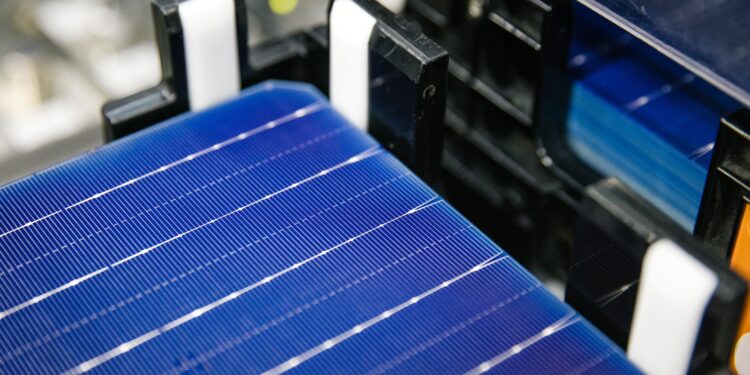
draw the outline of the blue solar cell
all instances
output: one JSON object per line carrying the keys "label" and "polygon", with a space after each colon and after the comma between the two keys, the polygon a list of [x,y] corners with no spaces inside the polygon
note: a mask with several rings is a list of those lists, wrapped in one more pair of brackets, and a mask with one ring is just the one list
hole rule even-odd
{"label": "blue solar cell", "polygon": [[749,50],[746,34],[746,21],[750,15],[750,8],[746,0],[627,0],[578,0],[578,2],[595,11],[610,21],[617,24],[661,51],[675,61],[703,78],[746,106],[750,105],[750,75],[745,67]]}
{"label": "blue solar cell", "polygon": [[739,108],[738,103],[681,67],[589,11],[579,6],[576,13],[577,19],[569,64],[575,79],[569,119],[568,134],[571,146],[584,161],[603,174],[617,176],[691,232],[696,220],[713,148],[721,117]]}
{"label": "blue solar cell", "polygon": [[240,98],[205,112],[185,115],[0,189],[0,372],[16,373],[99,372],[106,373],[265,372],[349,373],[414,372],[453,373],[491,369],[500,372],[581,372],[595,368],[624,373],[637,373],[617,348],[566,305],[556,300],[543,286],[367,135],[356,130],[331,109],[323,97],[308,86],[286,83],[267,83],[244,92]]}

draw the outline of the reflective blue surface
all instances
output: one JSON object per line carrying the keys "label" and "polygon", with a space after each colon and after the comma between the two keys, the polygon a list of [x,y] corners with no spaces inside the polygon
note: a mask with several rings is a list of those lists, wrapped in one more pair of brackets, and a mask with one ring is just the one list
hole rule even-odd
{"label": "reflective blue surface", "polygon": [[576,14],[576,26],[569,64],[575,79],[568,129],[571,146],[587,162],[604,174],[618,177],[672,217],[690,232],[696,219],[721,117],[740,108],[739,104],[692,74],[599,17],[580,7]]}
{"label": "reflective blue surface", "polygon": [[746,106],[750,106],[750,72],[747,68],[747,59],[750,54],[750,40],[747,36],[747,21],[750,17],[750,3],[744,0],[577,0],[581,3],[594,10],[659,50],[698,76],[711,83]]}
{"label": "reflective blue surface", "polygon": [[454,373],[490,371],[510,373],[636,372],[618,349],[567,306],[554,298],[544,287],[375,142],[342,119],[317,92],[305,85],[268,83],[245,92],[239,99],[199,114],[189,114],[147,130],[0,190],[0,311],[0,373],[47,373],[92,371],[106,373],[244,373],[296,371],[306,373]]}

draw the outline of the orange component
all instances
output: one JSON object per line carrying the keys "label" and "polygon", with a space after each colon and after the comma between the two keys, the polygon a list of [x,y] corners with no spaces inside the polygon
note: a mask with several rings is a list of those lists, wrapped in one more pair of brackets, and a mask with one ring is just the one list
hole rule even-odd
{"label": "orange component", "polygon": [[[744,210],[737,234],[730,261],[731,269],[750,282],[750,205],[746,204]],[[732,368],[734,372],[744,374],[750,371],[750,347],[750,312],[750,293],[748,293],[743,314],[738,333],[737,340],[738,344],[742,341],[742,345],[736,346],[731,360]]]}

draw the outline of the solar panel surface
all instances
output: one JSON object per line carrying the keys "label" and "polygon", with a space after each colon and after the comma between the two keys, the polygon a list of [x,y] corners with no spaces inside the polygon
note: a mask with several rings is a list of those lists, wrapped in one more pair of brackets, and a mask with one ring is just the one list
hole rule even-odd
{"label": "solar panel surface", "polygon": [[343,120],[313,88],[299,84],[270,82],[245,91],[239,99],[197,114],[187,114],[0,189],[0,373],[100,372],[105,373],[279,373],[291,370],[309,373],[380,373],[385,371],[447,373],[495,371],[517,373],[637,372],[618,349],[567,306],[557,300],[530,275],[373,140]]}

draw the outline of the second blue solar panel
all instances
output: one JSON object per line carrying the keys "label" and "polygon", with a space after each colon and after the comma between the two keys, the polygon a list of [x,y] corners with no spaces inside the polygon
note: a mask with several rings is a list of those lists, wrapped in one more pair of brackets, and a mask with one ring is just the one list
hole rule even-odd
{"label": "second blue solar panel", "polygon": [[569,140],[572,147],[586,162],[603,174],[620,178],[673,218],[687,230],[691,232],[696,220],[713,148],[721,117],[739,108],[739,104],[649,47],[585,9],[578,7],[570,64],[575,81],[568,123]]}

